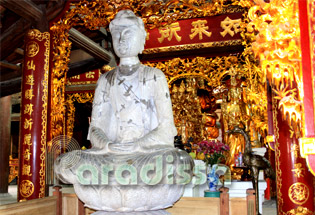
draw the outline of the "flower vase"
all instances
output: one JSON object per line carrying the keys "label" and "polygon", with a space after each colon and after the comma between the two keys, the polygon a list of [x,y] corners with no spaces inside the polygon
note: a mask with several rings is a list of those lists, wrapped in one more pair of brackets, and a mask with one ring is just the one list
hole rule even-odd
{"label": "flower vase", "polygon": [[207,165],[206,171],[207,179],[207,184],[209,188],[209,190],[205,190],[204,193],[204,197],[220,197],[220,191],[217,191],[218,181],[219,183],[219,177],[216,173],[218,166],[219,165],[215,164],[213,165]]}
{"label": "flower vase", "polygon": [[217,191],[217,187],[219,182],[219,176],[220,175],[216,174],[216,169],[217,171],[218,166],[217,164],[211,165],[209,164],[207,167],[207,182],[209,189],[209,191],[213,192]]}

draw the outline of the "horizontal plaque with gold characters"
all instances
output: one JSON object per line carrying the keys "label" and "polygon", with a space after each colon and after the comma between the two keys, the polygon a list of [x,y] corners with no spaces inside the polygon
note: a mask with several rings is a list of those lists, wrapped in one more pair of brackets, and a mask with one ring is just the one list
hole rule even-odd
{"label": "horizontal plaque with gold characters", "polygon": [[99,78],[101,74],[101,70],[100,69],[96,69],[79,75],[73,76],[67,80],[67,85],[71,85],[82,84],[80,85],[89,84],[96,84],[96,83]]}
{"label": "horizontal plaque with gold characters", "polygon": [[216,16],[211,16],[207,17],[178,20],[169,25],[162,27],[148,30],[147,39],[145,47],[144,53],[151,49],[157,48],[193,44],[213,44],[215,47],[215,42],[226,41],[230,41],[237,40],[241,39],[240,33],[241,29],[240,25],[242,21],[242,13],[232,13],[230,14],[224,14]]}

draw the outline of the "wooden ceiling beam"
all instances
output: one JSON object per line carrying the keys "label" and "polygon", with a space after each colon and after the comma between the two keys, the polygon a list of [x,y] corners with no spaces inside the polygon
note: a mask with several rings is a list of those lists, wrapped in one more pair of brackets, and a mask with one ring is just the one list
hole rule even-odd
{"label": "wooden ceiling beam", "polygon": [[22,78],[20,77],[17,78],[9,81],[1,81],[0,84],[0,97],[2,97],[14,94],[20,92],[21,92],[21,88]]}
{"label": "wooden ceiling beam", "polygon": [[63,10],[66,0],[53,0],[50,2],[54,2],[56,3],[52,6],[47,8],[46,14],[47,16],[47,20],[50,21],[52,20]]}
{"label": "wooden ceiling beam", "polygon": [[24,56],[24,50],[20,48],[18,48],[14,50],[14,52],[22,56]]}
{"label": "wooden ceiling beam", "polygon": [[22,69],[18,70],[14,70],[3,72],[1,73],[0,80],[1,82],[5,81],[9,81],[20,77],[22,76]]}
{"label": "wooden ceiling beam", "polygon": [[0,66],[1,68],[5,68],[13,70],[20,70],[21,67],[17,65],[6,62],[0,61]]}
{"label": "wooden ceiling beam", "polygon": [[12,11],[22,17],[30,21],[34,21],[37,22],[41,20],[43,16],[43,12],[33,1],[29,0],[20,0],[16,1],[8,0],[0,0],[0,5]]}
{"label": "wooden ceiling beam", "polygon": [[0,61],[0,66],[1,74],[0,78],[1,82],[8,81],[18,78],[22,76],[22,66],[21,66],[14,64],[6,62]]}
{"label": "wooden ceiling beam", "polygon": [[85,51],[92,56],[100,60],[103,60],[105,64],[108,63],[114,59],[114,57],[112,53],[106,50],[99,45],[83,34],[77,30],[73,28],[71,28],[69,32],[69,39],[76,45]]}
{"label": "wooden ceiling beam", "polygon": [[0,5],[0,9],[1,17],[3,14],[6,10],[6,8]]}
{"label": "wooden ceiling beam", "polygon": [[5,60],[7,60],[5,61],[12,64],[16,64],[20,62],[23,62],[24,50],[20,48],[15,49],[9,56],[7,56]]}
{"label": "wooden ceiling beam", "polygon": [[22,18],[12,25],[4,32],[0,36],[1,55],[1,59],[0,60],[3,60],[11,54],[15,50],[20,47],[21,44],[20,44],[23,39],[23,38],[27,31],[30,27],[30,22],[26,21],[26,20]]}

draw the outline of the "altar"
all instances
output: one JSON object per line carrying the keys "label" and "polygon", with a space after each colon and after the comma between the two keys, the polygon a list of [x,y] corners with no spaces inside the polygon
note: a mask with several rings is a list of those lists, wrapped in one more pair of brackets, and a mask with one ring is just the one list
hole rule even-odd
{"label": "altar", "polygon": [[[247,195],[246,190],[252,188],[253,188],[252,182],[250,181],[246,181],[232,180],[231,182],[227,182],[224,186],[228,188],[229,188],[229,194],[230,198],[238,197],[239,198],[246,198]],[[192,182],[191,182],[185,186],[183,197],[204,197],[204,191],[208,189],[209,189],[205,180],[201,179],[200,180],[201,183],[193,183],[197,181],[198,181],[196,177],[197,176],[194,176]],[[265,180],[263,180],[260,176],[260,179],[258,183],[259,191],[259,211],[262,215],[262,204],[264,201],[264,192],[267,187],[267,184]],[[195,167],[198,166],[198,169],[202,171],[199,172],[205,174],[205,164],[203,161],[199,160],[194,160],[195,162]],[[219,183],[219,187],[223,185]],[[196,174],[196,172],[193,173]]]}

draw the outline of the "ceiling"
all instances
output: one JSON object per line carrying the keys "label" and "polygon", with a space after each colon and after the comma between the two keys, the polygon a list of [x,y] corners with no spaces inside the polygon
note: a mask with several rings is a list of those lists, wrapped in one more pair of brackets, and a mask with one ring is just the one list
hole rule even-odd
{"label": "ceiling", "polygon": [[[63,9],[67,0],[0,0],[0,11],[1,15],[0,32],[0,47],[1,53],[0,58],[0,93],[1,97],[14,94],[21,92],[21,78],[23,66],[24,50],[24,38],[28,29],[35,28],[40,30],[43,32],[48,30],[48,23],[56,17]],[[109,64],[108,58],[105,58],[95,53],[92,48],[88,48],[84,45],[87,41],[97,44],[104,49],[102,54],[105,54],[113,56],[110,44],[110,38],[105,29],[95,30],[94,31],[79,27],[76,29],[72,29],[73,35],[70,33],[70,40],[72,41],[71,54],[69,66],[68,77],[74,76],[97,68],[101,68],[104,64]]]}

